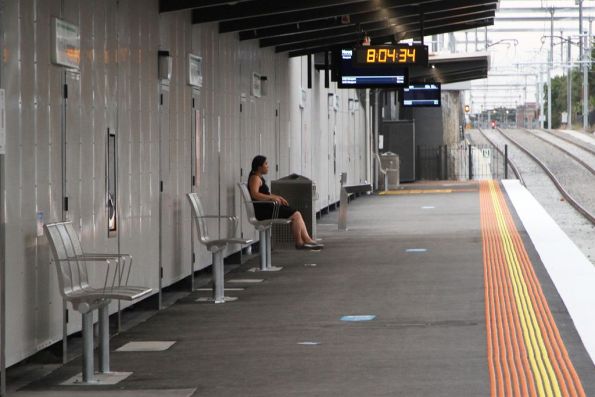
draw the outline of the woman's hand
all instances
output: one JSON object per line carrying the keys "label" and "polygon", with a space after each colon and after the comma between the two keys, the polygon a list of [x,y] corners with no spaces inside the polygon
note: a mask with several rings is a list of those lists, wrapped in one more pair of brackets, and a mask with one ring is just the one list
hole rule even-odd
{"label": "woman's hand", "polygon": [[287,206],[288,204],[288,203],[284,198],[280,196],[274,195],[273,198],[275,202],[281,205],[283,205]]}

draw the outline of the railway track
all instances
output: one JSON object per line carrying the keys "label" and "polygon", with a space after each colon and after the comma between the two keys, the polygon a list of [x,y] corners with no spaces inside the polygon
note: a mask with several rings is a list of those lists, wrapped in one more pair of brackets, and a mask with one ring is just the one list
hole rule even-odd
{"label": "railway track", "polygon": [[[512,162],[509,157],[508,159],[508,163],[509,165],[516,177],[520,182],[523,186],[526,186],[521,173],[520,171],[514,162]],[[488,136],[483,130],[478,128],[478,130],[487,142],[493,147],[504,157],[505,157],[505,155],[498,145],[491,140]]]}
{"label": "railway track", "polygon": [[557,138],[565,141],[590,153],[594,155],[595,155],[595,149],[590,145],[586,143],[578,143],[577,141],[566,136],[562,133],[555,133],[551,131],[543,129],[539,129],[539,131],[541,131]]}
{"label": "railway track", "polygon": [[[554,184],[558,190],[568,203],[592,224],[595,225],[595,215],[588,210],[583,206],[566,190],[553,172],[547,167],[545,163],[524,146],[519,143],[508,134],[504,132],[501,129],[498,128],[494,129],[498,132],[517,147],[539,165]],[[560,148],[552,143],[552,145],[559,149]]]}
{"label": "railway track", "polygon": [[[595,175],[595,169],[588,164],[583,160],[574,154],[570,152],[562,147],[542,137],[528,129],[522,129],[533,136],[550,145],[563,152],[591,172],[591,174]],[[577,147],[588,152],[595,156],[595,151],[578,144],[570,140],[563,139],[553,134],[551,135],[555,137],[559,138],[567,142],[572,144]],[[548,132],[544,130],[540,130],[540,131]]]}

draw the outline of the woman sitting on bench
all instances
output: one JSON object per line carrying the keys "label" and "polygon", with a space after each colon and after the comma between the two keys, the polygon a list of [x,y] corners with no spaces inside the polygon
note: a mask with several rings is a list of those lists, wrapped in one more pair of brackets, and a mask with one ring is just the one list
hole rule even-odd
{"label": "woman sitting on bench", "polygon": [[270,201],[272,204],[264,203],[254,203],[255,216],[258,220],[271,219],[273,216],[274,207],[273,202],[278,203],[278,218],[285,218],[291,219],[291,228],[297,249],[322,249],[323,245],[316,242],[309,235],[302,216],[300,212],[295,210],[289,206],[287,200],[278,195],[271,194],[269,189],[262,175],[268,174],[269,166],[266,157],[261,155],[257,155],[252,162],[251,170],[248,181],[248,188],[253,201]]}

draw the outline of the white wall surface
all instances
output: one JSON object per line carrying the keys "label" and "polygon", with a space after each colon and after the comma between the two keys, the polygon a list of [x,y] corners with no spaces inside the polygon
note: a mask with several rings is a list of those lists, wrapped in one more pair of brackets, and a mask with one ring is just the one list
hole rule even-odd
{"label": "white wall surface", "polygon": [[[200,193],[210,214],[242,215],[237,183],[246,179],[253,155],[266,154],[271,165],[269,181],[295,172],[314,179],[319,192],[318,210],[339,200],[339,174],[347,171],[350,184],[366,179],[365,152],[365,110],[361,105],[356,113],[348,111],[348,99],[358,97],[353,90],[324,89],[324,74],[313,71],[313,89],[307,89],[307,58],[290,59],[269,49],[260,49],[256,41],[240,42],[235,34],[218,34],[216,24],[192,25],[189,12],[158,15],[158,0],[8,0],[0,29],[5,38],[1,83],[7,94],[6,225],[7,362],[10,366],[61,338],[61,300],[46,238],[36,234],[36,212],[42,212],[46,222],[72,220],[87,252],[129,252],[135,259],[130,284],[159,288],[159,267],[163,267],[163,287],[188,276],[192,252],[190,212],[185,194],[194,189]],[[81,27],[81,64],[79,73],[66,73],[65,69],[50,62],[50,17],[57,16]],[[108,238],[106,202],[106,142],[108,129],[118,136],[118,234]],[[160,84],[157,78],[157,50],[168,50],[173,59],[172,80],[167,84],[166,107],[160,106]],[[203,87],[194,93],[196,104],[192,109],[193,89],[187,85],[187,53],[203,57]],[[199,137],[197,186],[192,186],[193,111],[198,110],[203,130]],[[259,99],[251,95],[252,72],[267,76],[267,94]],[[210,255],[196,243],[197,269],[210,265]],[[329,92],[341,96],[338,111],[328,106]],[[69,332],[80,330],[79,317],[71,310]],[[241,231],[245,237],[258,238],[252,227],[243,220]],[[303,109],[298,106],[302,88],[306,90],[307,99]],[[69,199],[69,211],[63,213],[63,187]],[[68,99],[63,98],[63,83],[68,82]],[[160,180],[164,180],[164,192],[160,195]],[[65,177],[62,166],[63,155],[66,160]]]}

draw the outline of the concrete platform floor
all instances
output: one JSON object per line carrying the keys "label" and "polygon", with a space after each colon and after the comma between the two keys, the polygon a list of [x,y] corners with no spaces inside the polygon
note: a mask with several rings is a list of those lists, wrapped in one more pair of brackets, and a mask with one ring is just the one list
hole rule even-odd
{"label": "concrete platform floor", "polygon": [[[449,185],[453,192],[386,196],[364,196],[350,203],[347,232],[337,232],[337,211],[319,220],[318,235],[326,245],[321,252],[281,251],[273,253],[273,265],[285,267],[278,273],[247,273],[258,258],[227,274],[226,279],[262,278],[265,282],[245,285],[245,291],[231,291],[227,294],[239,297],[239,301],[217,305],[195,303],[198,296],[208,296],[208,292],[193,293],[139,325],[111,339],[113,371],[134,371],[131,376],[116,386],[86,387],[58,385],[80,371],[80,360],[76,360],[24,388],[17,396],[124,396],[161,395],[229,396],[487,396],[490,390],[486,352],[486,334],[479,196],[477,184]],[[595,395],[594,369],[557,294],[521,226],[517,225],[524,239],[568,350],[588,395]],[[118,352],[112,351],[131,341],[177,341],[169,350],[157,352]],[[345,315],[376,315],[373,321],[349,322],[340,320]]]}

